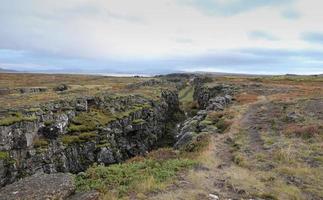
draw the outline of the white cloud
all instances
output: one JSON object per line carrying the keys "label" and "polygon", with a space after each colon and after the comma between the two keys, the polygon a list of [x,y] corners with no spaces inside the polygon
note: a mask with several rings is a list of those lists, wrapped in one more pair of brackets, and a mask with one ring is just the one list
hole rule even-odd
{"label": "white cloud", "polygon": [[[265,47],[277,49],[297,49],[322,48],[302,40],[301,35],[305,32],[323,32],[321,24],[323,20],[323,14],[321,10],[323,2],[315,0],[309,0],[287,1],[295,3],[282,4],[277,1],[268,4],[264,1],[260,1],[266,6],[259,5],[243,7],[242,1],[217,1],[228,10],[228,5],[237,10],[232,16],[206,15],[198,6],[186,6],[173,0],[92,0],[71,0],[67,1],[59,0],[54,1],[34,0],[24,1],[12,0],[2,3],[0,10],[0,49],[22,50],[39,55],[43,54],[63,58],[84,59],[91,59],[95,62],[114,59],[124,60],[131,59],[165,59],[180,56],[202,55],[214,51],[229,51],[233,49]],[[286,20],[281,14],[291,8],[299,13],[303,17],[293,20]],[[247,35],[254,30],[260,30],[264,33],[270,33],[266,39],[255,40]],[[267,38],[274,35],[280,41],[273,41]]]}

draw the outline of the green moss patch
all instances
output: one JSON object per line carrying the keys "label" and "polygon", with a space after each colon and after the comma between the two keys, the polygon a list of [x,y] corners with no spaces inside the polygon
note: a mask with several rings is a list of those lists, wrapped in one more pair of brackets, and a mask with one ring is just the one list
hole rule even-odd
{"label": "green moss patch", "polygon": [[74,135],[66,135],[61,138],[62,142],[66,145],[77,144],[82,142],[80,138],[78,137],[80,136]]}
{"label": "green moss patch", "polygon": [[37,117],[33,115],[34,116],[25,116],[21,113],[11,113],[10,116],[8,116],[4,118],[0,119],[0,126],[8,126],[19,122],[28,121],[33,121],[37,120]]}
{"label": "green moss patch", "polygon": [[0,151],[0,160],[7,160],[9,157],[9,152],[5,151]]}
{"label": "green moss patch", "polygon": [[95,132],[84,132],[77,135],[65,135],[61,137],[61,142],[62,140],[63,144],[68,145],[77,144],[86,142],[93,141],[96,139],[97,135]]}
{"label": "green moss patch", "polygon": [[49,144],[49,142],[45,139],[38,139],[34,141],[34,147],[37,148],[47,148]]}
{"label": "green moss patch", "polygon": [[136,119],[135,121],[134,119],[132,123],[136,125],[142,124],[146,123],[146,121],[142,119]]}
{"label": "green moss patch", "polygon": [[93,110],[89,112],[83,112],[76,116],[72,121],[72,122],[68,128],[69,132],[86,132],[95,130],[98,126],[103,126],[107,124],[109,122],[113,120],[113,117],[110,115],[97,110]]}

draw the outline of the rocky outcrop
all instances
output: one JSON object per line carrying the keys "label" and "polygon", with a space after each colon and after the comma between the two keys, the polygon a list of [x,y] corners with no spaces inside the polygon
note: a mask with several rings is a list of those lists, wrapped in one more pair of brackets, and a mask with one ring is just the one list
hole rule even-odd
{"label": "rocky outcrop", "polygon": [[61,84],[53,88],[54,91],[56,91],[60,92],[68,90],[68,85],[66,84]]}
{"label": "rocky outcrop", "polygon": [[6,88],[0,88],[0,95],[5,95],[17,93],[21,94],[25,94],[38,93],[47,92],[48,90],[48,88],[44,87],[24,87],[22,88],[12,88],[14,89]]}
{"label": "rocky outcrop", "polygon": [[12,184],[6,186],[0,189],[0,200],[99,200],[99,194],[97,191],[83,192],[75,192],[76,188],[73,175],[66,173],[58,173],[50,174],[40,173],[25,178],[18,181]]}
{"label": "rocky outcrop", "polygon": [[[193,93],[193,98],[198,102],[200,109],[206,109],[209,105],[209,101],[214,98],[221,96],[227,98],[228,100],[229,96],[232,96],[237,89],[236,87],[229,85],[220,84],[216,84],[211,86],[203,85],[198,82],[195,84],[194,95]],[[220,99],[218,99],[214,101],[218,101]],[[227,95],[227,97],[224,96]]]}
{"label": "rocky outcrop", "polygon": [[193,80],[194,84],[196,88],[195,89],[194,97],[198,102],[201,109],[195,116],[186,120],[182,125],[178,133],[176,138],[176,142],[173,148],[179,149],[183,148],[190,143],[197,137],[202,133],[218,133],[218,129],[217,125],[206,119],[208,112],[222,111],[232,102],[233,98],[231,95],[234,92],[235,88],[225,85],[216,85],[213,87],[208,87],[203,85],[204,81],[197,78],[197,80]]}
{"label": "rocky outcrop", "polygon": [[65,173],[59,173],[55,174],[37,174],[26,178],[0,189],[0,200],[44,200],[46,199],[51,200],[62,199],[66,199],[72,195],[75,191],[75,186],[73,177],[69,174]]}
{"label": "rocky outcrop", "polygon": [[143,87],[163,87],[161,86],[175,88],[178,90],[179,90],[186,86],[185,85],[187,81],[184,78],[180,77],[162,77],[164,78],[155,79],[151,79],[144,81],[127,85],[127,88],[130,89],[137,89]]}
{"label": "rocky outcrop", "polygon": [[154,148],[156,144],[166,133],[166,123],[174,119],[174,115],[180,111],[177,93],[173,91],[163,91],[159,101],[154,101],[137,95],[121,96],[106,94],[94,97],[87,97],[66,101],[53,102],[43,105],[39,109],[16,111],[16,114],[0,119],[0,187],[11,183],[23,177],[44,172],[48,173],[67,172],[77,173],[85,170],[94,163],[109,164],[121,162],[133,156],[143,155]]}

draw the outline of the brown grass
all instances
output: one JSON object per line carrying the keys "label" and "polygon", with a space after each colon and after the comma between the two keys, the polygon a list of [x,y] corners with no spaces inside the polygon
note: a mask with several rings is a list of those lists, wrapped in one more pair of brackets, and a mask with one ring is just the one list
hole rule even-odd
{"label": "brown grass", "polygon": [[295,124],[288,124],[285,129],[284,133],[288,136],[293,136],[305,138],[311,138],[323,133],[323,128],[321,125],[317,124],[309,124],[303,125],[297,124],[293,123]]}
{"label": "brown grass", "polygon": [[238,94],[236,97],[236,99],[239,104],[245,104],[252,103],[258,100],[258,96],[260,95],[248,93],[240,93],[242,94]]}

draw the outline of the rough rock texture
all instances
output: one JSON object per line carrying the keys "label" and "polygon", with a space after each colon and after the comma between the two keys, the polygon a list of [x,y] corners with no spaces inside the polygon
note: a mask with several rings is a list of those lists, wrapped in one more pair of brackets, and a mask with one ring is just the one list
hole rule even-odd
{"label": "rough rock texture", "polygon": [[186,82],[186,78],[190,77],[191,76],[185,77],[171,77],[166,76],[161,79],[151,79],[146,81],[130,84],[126,87],[129,89],[137,89],[141,87],[152,87],[156,86],[157,87],[164,86],[173,87],[179,90],[185,87]]}
{"label": "rough rock texture", "polygon": [[32,176],[26,178],[0,189],[0,200],[56,200],[65,199],[70,196],[75,192],[75,186],[73,178],[70,174],[64,173],[59,173],[55,174],[36,174]]}
{"label": "rough rock texture", "polygon": [[47,92],[48,90],[48,88],[44,87],[24,87],[22,88],[0,88],[0,95],[5,95],[17,93],[22,94],[38,93]]}
{"label": "rough rock texture", "polygon": [[[111,164],[120,162],[137,155],[143,155],[154,148],[159,139],[163,137],[166,132],[166,124],[173,119],[175,114],[180,111],[177,92],[171,91],[163,91],[159,101],[153,101],[140,96],[128,95],[130,96],[114,96],[110,94],[105,94],[100,96],[79,98],[69,101],[52,102],[42,106],[36,110],[21,111],[20,117],[14,121],[9,125],[0,126],[0,153],[5,156],[0,157],[0,187],[13,182],[21,178],[37,173],[47,173],[68,172],[77,173],[85,170],[93,163]],[[81,122],[77,117],[81,118]]]}
{"label": "rough rock texture", "polygon": [[179,149],[183,148],[193,140],[197,136],[201,133],[205,132],[210,133],[217,133],[218,131],[216,125],[211,125],[209,121],[205,121],[207,115],[209,111],[221,111],[225,109],[229,105],[233,99],[232,95],[235,88],[225,85],[217,85],[210,88],[203,85],[207,80],[202,79],[198,77],[196,80],[192,80],[194,85],[199,89],[195,89],[194,97],[198,101],[199,105],[203,109],[198,112],[194,117],[190,118],[183,122],[181,128],[180,128],[176,138],[176,142],[173,148]]}
{"label": "rough rock texture", "polygon": [[68,90],[68,85],[64,84],[61,84],[57,86],[54,88],[54,91],[63,91]]}
{"label": "rough rock texture", "polygon": [[225,95],[228,95],[227,98],[227,99],[231,98],[229,96],[232,96],[237,88],[234,87],[229,85],[219,84],[211,86],[206,86],[197,82],[195,84],[195,88],[194,92],[193,97],[198,102],[200,109],[206,109],[210,102],[208,102],[212,99],[214,100],[211,101],[217,101],[220,99],[214,99],[213,98],[218,97],[225,98]]}

